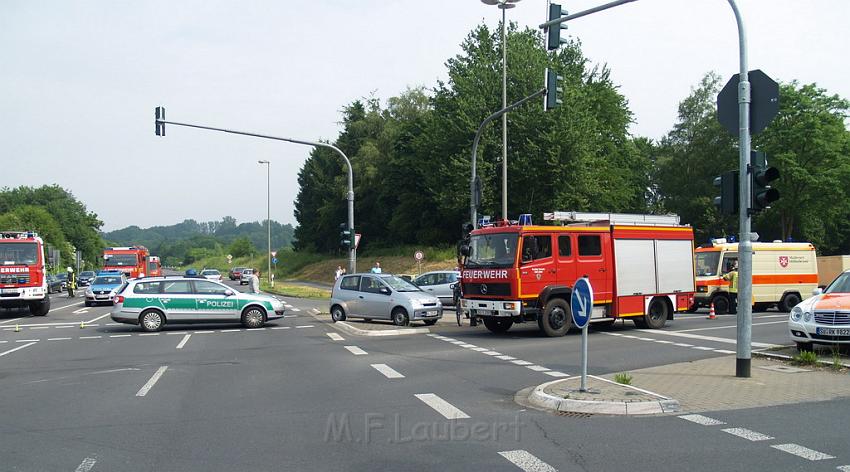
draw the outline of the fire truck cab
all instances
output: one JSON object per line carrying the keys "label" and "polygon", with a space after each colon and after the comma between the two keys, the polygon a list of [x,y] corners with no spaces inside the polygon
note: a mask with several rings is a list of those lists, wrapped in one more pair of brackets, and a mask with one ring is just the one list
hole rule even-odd
{"label": "fire truck cab", "polygon": [[0,308],[13,308],[28,307],[32,315],[43,316],[49,312],[50,306],[50,299],[48,295],[44,255],[44,244],[42,240],[36,233],[29,231],[0,231]]}
{"label": "fire truck cab", "polygon": [[162,275],[161,264],[161,259],[157,256],[147,256],[147,276],[156,277]]}
{"label": "fire truck cab", "polygon": [[143,277],[146,275],[149,253],[148,249],[143,246],[134,246],[130,247],[111,247],[105,248],[103,256],[104,260],[103,270],[114,270],[122,272],[129,278]]}
{"label": "fire truck cab", "polygon": [[587,277],[593,288],[595,302],[590,322],[612,322],[618,318],[630,318],[638,327],[661,328],[677,312],[686,310],[693,304],[694,288],[693,232],[691,227],[679,225],[679,216],[636,215],[600,213],[556,212],[544,214],[544,219],[569,223],[562,226],[515,225],[505,222],[471,231],[468,241],[460,246],[463,256],[461,309],[472,317],[480,318],[491,332],[506,332],[514,323],[537,322],[540,330],[548,336],[563,336],[572,326],[570,307],[571,287],[578,278]]}

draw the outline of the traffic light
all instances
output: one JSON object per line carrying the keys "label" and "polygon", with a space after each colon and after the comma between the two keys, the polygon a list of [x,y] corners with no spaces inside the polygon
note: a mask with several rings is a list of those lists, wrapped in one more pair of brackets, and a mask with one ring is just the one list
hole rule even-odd
{"label": "traffic light", "polygon": [[[548,27],[547,36],[547,50],[551,51],[559,48],[561,44],[568,42],[561,38],[560,35],[562,29],[567,29],[567,25],[564,23],[553,25]],[[562,5],[552,3],[549,6],[549,12],[548,21],[559,19],[563,16],[567,16],[568,12],[562,12]]]}
{"label": "traffic light", "polygon": [[739,179],[739,171],[729,171],[714,179],[714,186],[720,187],[720,196],[714,198],[714,204],[723,215],[731,215],[738,214],[739,202],[739,191],[738,187]]}
{"label": "traffic light", "polygon": [[757,212],[769,208],[771,203],[779,199],[780,195],[778,190],[770,186],[769,184],[780,177],[780,173],[778,169],[768,166],[766,156],[764,152],[756,151],[752,151],[751,156],[752,180],[751,184],[752,200],[752,211]]}
{"label": "traffic light", "polygon": [[341,240],[340,245],[349,249],[354,247],[354,230],[349,228],[347,223],[340,223],[340,236]]}
{"label": "traffic light", "polygon": [[164,107],[155,107],[155,134],[158,136],[165,136],[165,124],[159,120],[165,120],[165,112]]}
{"label": "traffic light", "polygon": [[548,68],[545,71],[545,82],[546,94],[544,98],[544,111],[550,110],[559,106],[562,104],[561,96],[563,95],[563,89],[560,83],[563,81],[563,77],[558,75],[555,71]]}

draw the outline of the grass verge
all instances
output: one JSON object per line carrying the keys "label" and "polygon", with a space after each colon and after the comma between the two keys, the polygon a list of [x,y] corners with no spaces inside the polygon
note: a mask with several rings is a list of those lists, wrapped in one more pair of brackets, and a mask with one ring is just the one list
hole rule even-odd
{"label": "grass verge", "polygon": [[265,292],[288,297],[319,299],[326,299],[330,298],[330,290],[283,283],[276,282],[274,287],[272,287],[266,282],[261,282],[261,290]]}

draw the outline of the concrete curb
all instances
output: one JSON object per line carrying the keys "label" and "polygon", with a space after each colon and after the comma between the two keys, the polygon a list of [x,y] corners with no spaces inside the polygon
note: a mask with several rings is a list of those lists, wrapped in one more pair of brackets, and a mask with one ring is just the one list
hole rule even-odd
{"label": "concrete curb", "polygon": [[[794,357],[786,355],[768,352],[759,350],[760,351],[753,351],[750,353],[754,356],[758,356],[768,358],[777,359],[785,361],[792,361]],[[825,361],[818,359],[817,364],[823,367],[828,367],[832,365],[832,361]],[[846,368],[850,368],[850,363],[841,363],[842,366]]]}
{"label": "concrete curb", "polygon": [[356,327],[345,321],[333,322],[322,319],[311,313],[310,316],[320,322],[328,324],[338,330],[351,335],[377,337],[395,336],[417,334],[426,334],[430,333],[430,329],[426,327],[400,329],[380,330],[367,330]]}
{"label": "concrete curb", "polygon": [[[545,388],[556,383],[563,382],[564,378],[545,383],[533,388],[528,398],[530,404],[539,408],[556,412],[572,412],[594,414],[625,415],[640,415],[670,413],[680,411],[680,406],[678,401],[652,392],[627,385],[615,384],[657,397],[659,400],[634,402],[610,401],[598,401],[567,399],[554,396],[544,392]],[[588,375],[596,380],[616,384],[606,379]]]}

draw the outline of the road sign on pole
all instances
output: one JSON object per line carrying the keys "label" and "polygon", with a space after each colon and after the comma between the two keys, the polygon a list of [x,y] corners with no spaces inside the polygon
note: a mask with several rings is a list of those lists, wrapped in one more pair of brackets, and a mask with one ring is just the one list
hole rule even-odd
{"label": "road sign on pole", "polygon": [[[750,134],[756,134],[764,130],[770,123],[779,111],[779,85],[761,70],[753,70],[748,73],[751,93],[750,112]],[[718,120],[732,135],[738,135],[740,130],[738,91],[740,79],[740,74],[734,74],[717,96],[717,114]]]}
{"label": "road sign on pole", "polygon": [[423,260],[424,256],[423,252],[419,251],[416,251],[414,255],[415,259],[418,261],[419,261]]}
{"label": "road sign on pole", "polygon": [[584,277],[577,280],[574,284],[571,297],[571,311],[572,319],[575,325],[582,329],[581,358],[581,377],[580,392],[587,392],[587,354],[588,350],[587,346],[588,326],[593,308],[593,290],[588,278]]}
{"label": "road sign on pole", "polygon": [[277,251],[271,251],[270,253],[273,258],[276,257]]}

